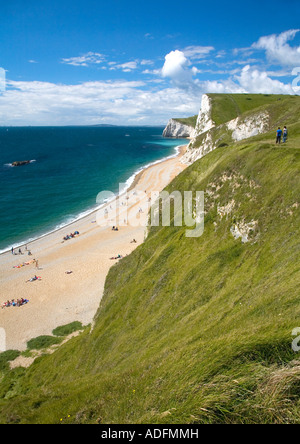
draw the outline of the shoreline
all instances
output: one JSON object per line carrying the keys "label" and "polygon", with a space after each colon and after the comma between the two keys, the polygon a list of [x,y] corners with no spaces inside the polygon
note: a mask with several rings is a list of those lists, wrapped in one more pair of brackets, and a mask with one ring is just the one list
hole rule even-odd
{"label": "shoreline", "polygon": [[[161,191],[181,172],[187,167],[180,160],[185,151],[186,146],[181,146],[175,156],[155,163],[139,172],[126,192],[117,196],[85,217],[31,242],[26,244],[32,252],[32,257],[13,255],[8,251],[0,256],[1,284],[1,297],[0,304],[8,300],[23,298],[29,300],[28,304],[21,307],[6,307],[0,310],[0,326],[6,330],[7,349],[25,350],[27,342],[33,338],[44,335],[51,335],[54,328],[76,321],[86,325],[91,324],[101,302],[107,275],[110,269],[119,259],[115,259],[118,255],[125,257],[144,242],[148,219],[149,199],[151,192]],[[123,216],[123,212],[126,211],[140,218],[140,226],[120,225],[118,232],[113,231],[105,214],[114,200],[117,207],[119,221]],[[39,265],[38,270],[31,264],[15,269],[15,267],[32,259],[38,259]],[[62,239],[67,233],[75,230],[80,232],[80,236],[66,241]],[[136,193],[147,190],[142,201],[137,202]],[[26,282],[36,274],[41,277],[41,281]],[[106,225],[99,224],[106,219]],[[67,276],[66,271],[73,271]]]}
{"label": "shoreline", "polygon": [[[32,244],[42,239],[63,229],[66,229],[76,223],[96,213],[110,203],[108,202],[104,202],[97,207],[89,209],[78,214],[78,216],[73,220],[69,222],[63,223],[52,230],[33,238],[29,238],[29,239],[18,244],[15,244],[0,250],[0,257],[7,254],[10,254],[12,247],[16,250],[16,249],[23,248]],[[168,156],[156,161],[154,161],[140,168],[127,179],[125,189],[120,193],[116,195],[116,200],[124,194],[131,191],[137,184],[143,172],[147,170],[147,169],[171,159],[178,157],[181,158],[186,150],[187,145],[180,145],[174,148],[175,154]]]}

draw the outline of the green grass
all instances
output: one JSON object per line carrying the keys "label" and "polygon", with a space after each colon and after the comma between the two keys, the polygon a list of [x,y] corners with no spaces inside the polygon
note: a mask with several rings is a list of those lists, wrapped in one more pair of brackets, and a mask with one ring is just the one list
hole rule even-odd
{"label": "green grass", "polygon": [[27,349],[30,350],[40,350],[45,349],[52,346],[52,345],[56,345],[61,343],[63,338],[59,338],[51,336],[40,336],[38,337],[30,340],[27,344]]}
{"label": "green grass", "polygon": [[[242,122],[250,116],[262,112],[266,112],[270,117],[269,131],[273,131],[272,137],[274,142],[276,130],[280,126],[282,129],[284,125],[288,125],[290,130],[292,125],[299,122],[300,108],[300,96],[285,96],[271,95],[266,97],[263,95],[256,95],[240,94],[236,95],[224,94],[210,94],[212,101],[212,118],[216,123],[216,127],[212,128],[209,132],[212,137],[212,141],[216,147],[225,147],[233,144],[232,136],[232,132],[228,130],[227,125],[225,123],[239,116]],[[207,132],[199,135],[193,143],[193,148],[199,148],[207,137]],[[263,134],[258,138],[264,138]],[[265,98],[267,102],[263,104]]]}
{"label": "green grass", "polygon": [[196,115],[191,117],[185,118],[175,118],[174,120],[184,125],[190,126],[194,128],[196,127],[196,126],[198,115]]}
{"label": "green grass", "polygon": [[8,351],[0,353],[0,375],[2,371],[3,372],[7,372],[9,368],[9,362],[14,360],[18,357],[20,356],[21,352],[20,352],[16,350],[8,350]]}
{"label": "green grass", "polygon": [[208,94],[212,101],[213,112],[212,113],[212,120],[218,125],[219,125],[234,119],[246,112],[251,111],[262,106],[266,106],[271,104],[280,105],[282,101],[293,100],[293,98],[297,98],[297,96],[254,94]]}
{"label": "green grass", "polygon": [[[39,357],[28,370],[17,369],[5,374],[0,383],[0,423],[96,423],[110,424],[147,423],[155,424],[248,423],[300,423],[300,356],[291,350],[293,328],[299,327],[300,308],[299,303],[300,271],[299,267],[300,209],[299,203],[300,189],[300,123],[294,123],[297,116],[291,116],[289,144],[279,147],[274,144],[273,132],[238,143],[218,148],[188,168],[169,185],[168,191],[205,191],[205,232],[201,238],[186,238],[186,227],[152,227],[146,241],[131,254],[111,269],[106,280],[105,293],[95,319],[94,326],[62,346],[52,355]],[[258,221],[249,244],[234,239],[230,231],[233,223]],[[233,211],[221,219],[217,210],[233,200],[235,204]]]}
{"label": "green grass", "polygon": [[63,336],[67,336],[77,331],[79,331],[83,329],[83,327],[81,323],[79,322],[75,322],[62,326],[55,328],[52,333],[54,336],[62,337]]}

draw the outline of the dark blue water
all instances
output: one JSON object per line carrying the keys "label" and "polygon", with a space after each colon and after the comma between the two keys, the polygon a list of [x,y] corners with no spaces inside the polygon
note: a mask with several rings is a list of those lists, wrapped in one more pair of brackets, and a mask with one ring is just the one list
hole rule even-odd
{"label": "dark blue water", "polygon": [[[120,127],[75,127],[31,128],[0,128],[0,251],[19,244],[42,235],[74,220],[87,211],[96,208],[96,198],[99,192],[106,190],[118,193],[120,183],[125,183],[137,170],[156,161],[175,154],[175,147],[186,144],[186,140],[162,139],[162,128]],[[28,165],[14,168],[10,166],[13,161],[34,160]]]}

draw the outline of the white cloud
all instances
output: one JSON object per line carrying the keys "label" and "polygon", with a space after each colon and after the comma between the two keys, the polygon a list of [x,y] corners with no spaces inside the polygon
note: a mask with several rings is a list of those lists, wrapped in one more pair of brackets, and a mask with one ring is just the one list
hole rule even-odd
{"label": "white cloud", "polygon": [[138,61],[133,61],[129,62],[118,64],[114,62],[109,62],[110,68],[108,68],[112,71],[117,70],[121,70],[124,72],[131,72],[137,69],[138,67]]}
{"label": "white cloud", "polygon": [[280,94],[294,94],[291,85],[283,83],[277,80],[272,79],[267,72],[253,69],[249,64],[242,69],[241,75],[235,77],[241,87],[245,89],[245,92],[252,93],[257,93]]}
{"label": "white cloud", "polygon": [[151,70],[147,69],[143,71],[142,70],[142,74],[160,75],[161,75],[162,71],[161,69],[157,69]]}
{"label": "white cloud", "polygon": [[140,64],[143,66],[148,65],[153,65],[154,63],[154,61],[150,60],[149,60],[143,59],[145,60],[141,60]]}
{"label": "white cloud", "polygon": [[266,51],[267,58],[269,62],[274,62],[279,64],[282,66],[300,66],[300,46],[295,47],[291,47],[287,42],[294,39],[296,35],[300,30],[296,29],[297,30],[290,30],[277,35],[276,34],[268,36],[262,37],[255,43],[251,46],[255,49],[262,50]]}
{"label": "white cloud", "polygon": [[183,87],[188,87],[193,81],[193,75],[196,73],[190,69],[189,70],[190,62],[182,51],[177,50],[173,51],[166,55],[164,65],[162,69],[162,76],[166,78],[170,78],[176,85]]}
{"label": "white cloud", "polygon": [[83,55],[83,56],[67,58],[62,59],[61,63],[70,65],[75,66],[82,66],[86,67],[92,64],[99,64],[103,63],[105,57],[101,54],[92,52],[88,52],[88,53]]}
{"label": "white cloud", "polygon": [[[201,47],[189,47],[191,52],[173,51],[166,56],[164,65],[162,69],[162,76],[169,79],[179,88],[187,90],[192,94],[199,95],[206,92],[217,93],[257,93],[280,94],[293,94],[294,92],[290,84],[286,84],[271,77],[283,77],[284,70],[277,71],[268,71],[251,66],[250,62],[257,62],[260,60],[254,59],[243,61],[236,60],[231,64],[240,65],[244,65],[243,68],[237,68],[225,71],[223,70],[216,71],[207,69],[199,69],[195,67],[191,67],[191,62],[187,56],[188,53],[192,57],[194,53],[193,48],[203,48]],[[220,80],[200,80],[195,77],[199,74],[205,73],[216,74],[225,76],[225,78]],[[294,33],[290,33],[281,37],[280,41],[282,45],[285,40]],[[231,66],[230,61],[218,65],[222,66]],[[207,51],[212,50],[207,46]]]}
{"label": "white cloud", "polygon": [[[246,48],[240,51],[244,59],[231,61],[226,57],[223,63],[204,58],[212,52],[214,47],[189,46],[182,51],[176,50],[166,54],[164,64],[159,69],[151,60],[139,59],[123,63],[113,61],[108,62],[102,54],[90,52],[82,56],[67,59],[63,59],[62,63],[78,66],[96,65],[100,68],[134,73],[134,79],[141,78],[142,74],[152,75],[152,80],[142,81],[96,81],[70,85],[42,82],[7,81],[7,89],[0,97],[0,120],[3,125],[87,125],[101,123],[109,123],[122,125],[131,124],[165,124],[172,115],[185,117],[199,113],[202,93],[255,93],[294,94],[291,85],[280,82],[288,70],[288,64],[298,59],[299,48],[289,46],[287,42],[297,34],[298,29],[276,36],[262,37],[251,50],[264,49],[269,60],[277,59],[278,63],[284,57],[285,65],[276,70],[269,66],[265,67],[261,57],[259,66],[255,58],[245,60]],[[217,51],[215,55],[228,56],[223,51]],[[211,75],[205,80],[201,80],[205,73]],[[213,63],[218,69],[210,69]],[[218,80],[213,79],[217,75]]]}
{"label": "white cloud", "polygon": [[190,59],[192,60],[196,60],[201,59],[205,57],[216,48],[209,46],[203,47],[205,46],[190,46],[183,49],[183,51],[184,55]]}
{"label": "white cloud", "polygon": [[158,88],[156,83],[152,88],[145,89],[146,84],[140,81],[130,82],[122,81],[88,82],[76,85],[69,85],[40,82],[28,82],[8,81],[8,88],[0,98],[0,120],[3,125],[88,125],[100,123],[109,123],[123,125],[142,122],[146,124],[165,124],[172,115],[188,116],[196,114],[199,110],[201,96],[193,96],[181,89],[175,87],[169,88]]}

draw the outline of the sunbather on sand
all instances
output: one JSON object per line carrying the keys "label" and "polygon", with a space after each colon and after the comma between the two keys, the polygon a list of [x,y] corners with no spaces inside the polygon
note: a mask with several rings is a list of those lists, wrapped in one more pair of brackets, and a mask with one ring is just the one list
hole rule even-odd
{"label": "sunbather on sand", "polygon": [[111,260],[115,260],[120,259],[124,256],[119,255],[118,256],[110,258]]}
{"label": "sunbather on sand", "polygon": [[41,280],[41,277],[37,277],[36,274],[34,277],[26,281],[27,282],[33,282],[39,280]]}

